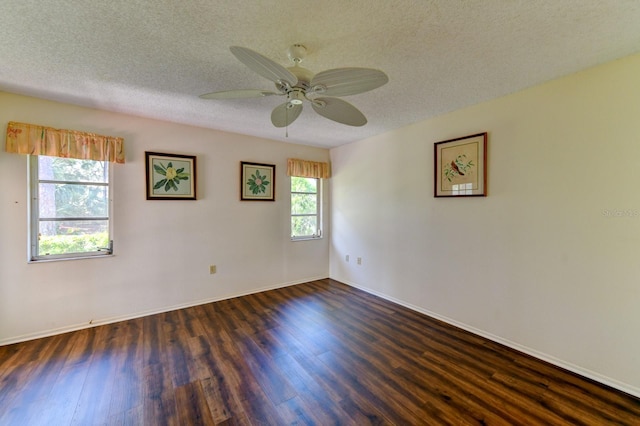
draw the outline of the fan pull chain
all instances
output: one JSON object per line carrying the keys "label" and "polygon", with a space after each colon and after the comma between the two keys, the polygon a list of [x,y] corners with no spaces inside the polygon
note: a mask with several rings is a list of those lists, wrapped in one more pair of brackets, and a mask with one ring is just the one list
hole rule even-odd
{"label": "fan pull chain", "polygon": [[287,107],[285,109],[285,137],[288,138],[288,113],[289,105],[287,105]]}

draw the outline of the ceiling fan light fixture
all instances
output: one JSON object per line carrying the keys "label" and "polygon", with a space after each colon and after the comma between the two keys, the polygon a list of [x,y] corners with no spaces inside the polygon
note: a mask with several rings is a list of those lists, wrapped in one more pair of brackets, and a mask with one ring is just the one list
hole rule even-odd
{"label": "ceiling fan light fixture", "polygon": [[288,97],[289,103],[295,105],[300,105],[302,104],[304,99],[305,99],[304,95],[304,91],[295,89],[290,92],[289,91]]}

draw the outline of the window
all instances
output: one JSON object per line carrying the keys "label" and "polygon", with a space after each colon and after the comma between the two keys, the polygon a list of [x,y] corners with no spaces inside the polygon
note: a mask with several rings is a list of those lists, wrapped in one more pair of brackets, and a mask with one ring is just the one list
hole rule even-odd
{"label": "window", "polygon": [[29,157],[30,189],[30,260],[61,259],[106,255],[112,253],[112,242],[110,236],[110,175],[108,162],[33,155]]}
{"label": "window", "polygon": [[292,240],[319,238],[322,236],[321,227],[321,180],[317,178],[311,178],[291,176],[291,236]]}
{"label": "window", "polygon": [[322,237],[322,179],[330,178],[330,167],[329,163],[311,161],[292,158],[288,158],[287,163],[287,174],[291,179],[291,236],[292,240],[314,239]]}

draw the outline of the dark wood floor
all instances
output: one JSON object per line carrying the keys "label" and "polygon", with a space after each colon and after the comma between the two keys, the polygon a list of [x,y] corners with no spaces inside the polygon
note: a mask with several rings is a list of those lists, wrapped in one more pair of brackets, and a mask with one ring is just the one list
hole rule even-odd
{"label": "dark wood floor", "polygon": [[22,343],[0,347],[0,425],[79,425],[314,424],[320,425],[413,424],[524,424],[528,425],[583,424],[640,424],[640,400],[597,384],[392,303],[329,279]]}

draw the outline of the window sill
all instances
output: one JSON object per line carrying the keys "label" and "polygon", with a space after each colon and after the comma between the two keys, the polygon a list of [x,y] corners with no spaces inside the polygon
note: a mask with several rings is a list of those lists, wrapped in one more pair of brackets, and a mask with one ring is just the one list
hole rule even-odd
{"label": "window sill", "polygon": [[80,260],[100,258],[110,257],[114,257],[114,254],[106,254],[102,255],[93,255],[87,256],[67,257],[62,258],[40,259],[30,259],[26,262],[30,264],[45,263],[64,261]]}
{"label": "window sill", "polygon": [[296,238],[291,238],[291,240],[292,242],[301,241],[320,240],[324,237],[294,237]]}

